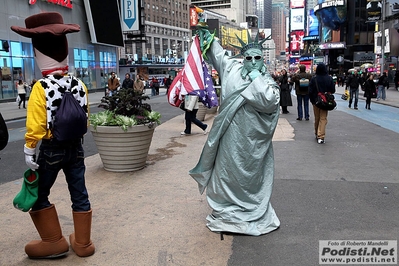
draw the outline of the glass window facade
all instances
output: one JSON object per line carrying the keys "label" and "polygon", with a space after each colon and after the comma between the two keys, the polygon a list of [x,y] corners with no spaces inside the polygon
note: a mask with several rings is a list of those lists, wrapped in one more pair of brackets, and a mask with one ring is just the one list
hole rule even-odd
{"label": "glass window facade", "polygon": [[2,46],[0,52],[0,86],[0,99],[14,98],[17,96],[16,85],[19,80],[29,83],[35,78],[34,67],[33,49],[31,43],[24,43],[11,41],[9,44],[9,52],[4,51]]}
{"label": "glass window facade", "polygon": [[[9,99],[17,97],[16,84],[20,79],[29,84],[35,79],[41,78],[41,74],[35,63],[32,43],[24,43],[11,41],[9,52],[6,52],[1,46],[0,53],[0,99]],[[91,46],[91,48],[85,49],[73,48],[69,55],[70,64],[69,67],[70,72],[83,81],[89,90],[105,88],[107,83],[108,77],[112,71],[117,72],[117,56],[114,48],[98,46]],[[27,96],[29,97],[29,91]]]}

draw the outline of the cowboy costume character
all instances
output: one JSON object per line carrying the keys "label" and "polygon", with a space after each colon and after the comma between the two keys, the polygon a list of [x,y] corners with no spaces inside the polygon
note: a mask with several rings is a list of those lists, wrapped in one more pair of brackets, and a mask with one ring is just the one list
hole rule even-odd
{"label": "cowboy costume character", "polygon": [[[66,34],[80,31],[80,26],[76,24],[64,24],[62,16],[56,12],[45,12],[25,18],[26,28],[15,26],[10,27],[13,31],[25,37],[31,38],[37,64],[44,77],[34,84],[28,104],[24,150],[26,163],[30,169],[39,172],[39,182],[38,199],[29,212],[35,226],[42,240],[34,240],[25,245],[25,251],[29,258],[52,258],[65,255],[69,250],[69,245],[62,233],[55,205],[50,203],[48,197],[59,172],[61,169],[65,174],[72,203],[72,210],[74,225],[74,231],[69,238],[71,247],[78,256],[85,257],[94,254],[95,248],[90,238],[92,215],[91,207],[85,183],[85,174],[84,153],[81,138],[65,142],[59,141],[53,137],[52,130],[54,116],[61,101],[65,91],[70,91],[83,109],[88,113],[88,104],[87,89],[84,83],[78,79],[68,74],[68,45]],[[41,141],[39,156],[36,161],[36,151],[39,141]]]}

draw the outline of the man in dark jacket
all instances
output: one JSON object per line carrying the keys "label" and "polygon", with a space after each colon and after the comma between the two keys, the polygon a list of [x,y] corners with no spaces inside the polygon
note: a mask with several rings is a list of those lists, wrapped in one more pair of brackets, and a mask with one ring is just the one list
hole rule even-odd
{"label": "man in dark jacket", "polygon": [[385,72],[379,77],[378,81],[377,86],[378,84],[377,101],[378,101],[382,98],[384,100],[386,100],[386,89],[385,91],[386,83],[388,78],[387,77],[386,72]]}
{"label": "man in dark jacket", "polygon": [[358,108],[359,87],[360,83],[361,85],[361,80],[356,70],[355,70],[352,75],[349,76],[347,84],[347,87],[349,87],[350,96],[349,100],[349,104],[348,107],[351,108],[351,105],[354,98],[354,109],[357,110]]}
{"label": "man in dark jacket", "polygon": [[126,89],[131,88],[133,88],[133,81],[130,77],[130,75],[131,74],[127,73],[125,74],[125,78],[122,84],[122,88]]}
{"label": "man in dark jacket", "polygon": [[313,105],[315,123],[314,121],[314,127],[316,138],[318,143],[321,144],[325,143],[325,129],[328,121],[327,120],[328,111],[319,108],[315,105],[317,97],[318,92],[328,92],[332,94],[335,93],[335,85],[331,76],[328,75],[327,68],[324,63],[317,64],[316,74],[311,80],[309,84],[309,96],[310,100]]}
{"label": "man in dark jacket", "polygon": [[168,90],[169,90],[171,83],[172,85],[172,79],[170,75],[165,81],[165,84],[164,82],[166,89],[166,95],[168,94]]}
{"label": "man in dark jacket", "polygon": [[[300,65],[299,68],[299,73],[295,74],[292,79],[295,85],[295,90],[297,98],[297,106],[298,116],[297,120],[302,120],[303,116],[303,110],[304,112],[306,121],[307,120],[309,120],[309,83],[312,77],[312,75],[308,73],[306,73],[306,66],[304,65]],[[302,110],[302,101],[303,103],[304,108]]]}

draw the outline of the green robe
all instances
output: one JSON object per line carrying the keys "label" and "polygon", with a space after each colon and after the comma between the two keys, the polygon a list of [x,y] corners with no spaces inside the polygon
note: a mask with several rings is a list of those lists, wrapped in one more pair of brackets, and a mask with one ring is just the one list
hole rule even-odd
{"label": "green robe", "polygon": [[268,73],[258,76],[254,81],[250,81],[248,77],[244,80],[241,76],[243,65],[236,60],[230,58],[217,42],[213,42],[207,53],[208,60],[218,72],[222,81],[221,105],[212,127],[198,163],[189,173],[197,181],[201,195],[206,189],[207,201],[213,211],[207,218],[207,226],[211,231],[220,232],[230,232],[257,236],[277,229],[281,224],[270,203],[274,177],[274,159],[272,139],[279,117],[279,87]]}

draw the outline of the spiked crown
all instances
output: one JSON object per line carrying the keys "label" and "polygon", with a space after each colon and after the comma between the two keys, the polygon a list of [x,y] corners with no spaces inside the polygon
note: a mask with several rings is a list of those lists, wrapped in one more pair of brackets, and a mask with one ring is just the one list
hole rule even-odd
{"label": "spiked crown", "polygon": [[270,40],[271,39],[271,35],[264,39],[259,42],[259,33],[258,31],[254,41],[251,37],[250,34],[250,33],[247,29],[247,37],[248,43],[247,43],[241,39],[241,38],[236,35],[237,38],[241,46],[238,46],[230,43],[231,46],[239,50],[240,50],[240,54],[239,54],[235,56],[239,56],[244,55],[245,52],[250,49],[254,49],[265,50],[265,48],[263,48],[263,44],[266,40]]}

